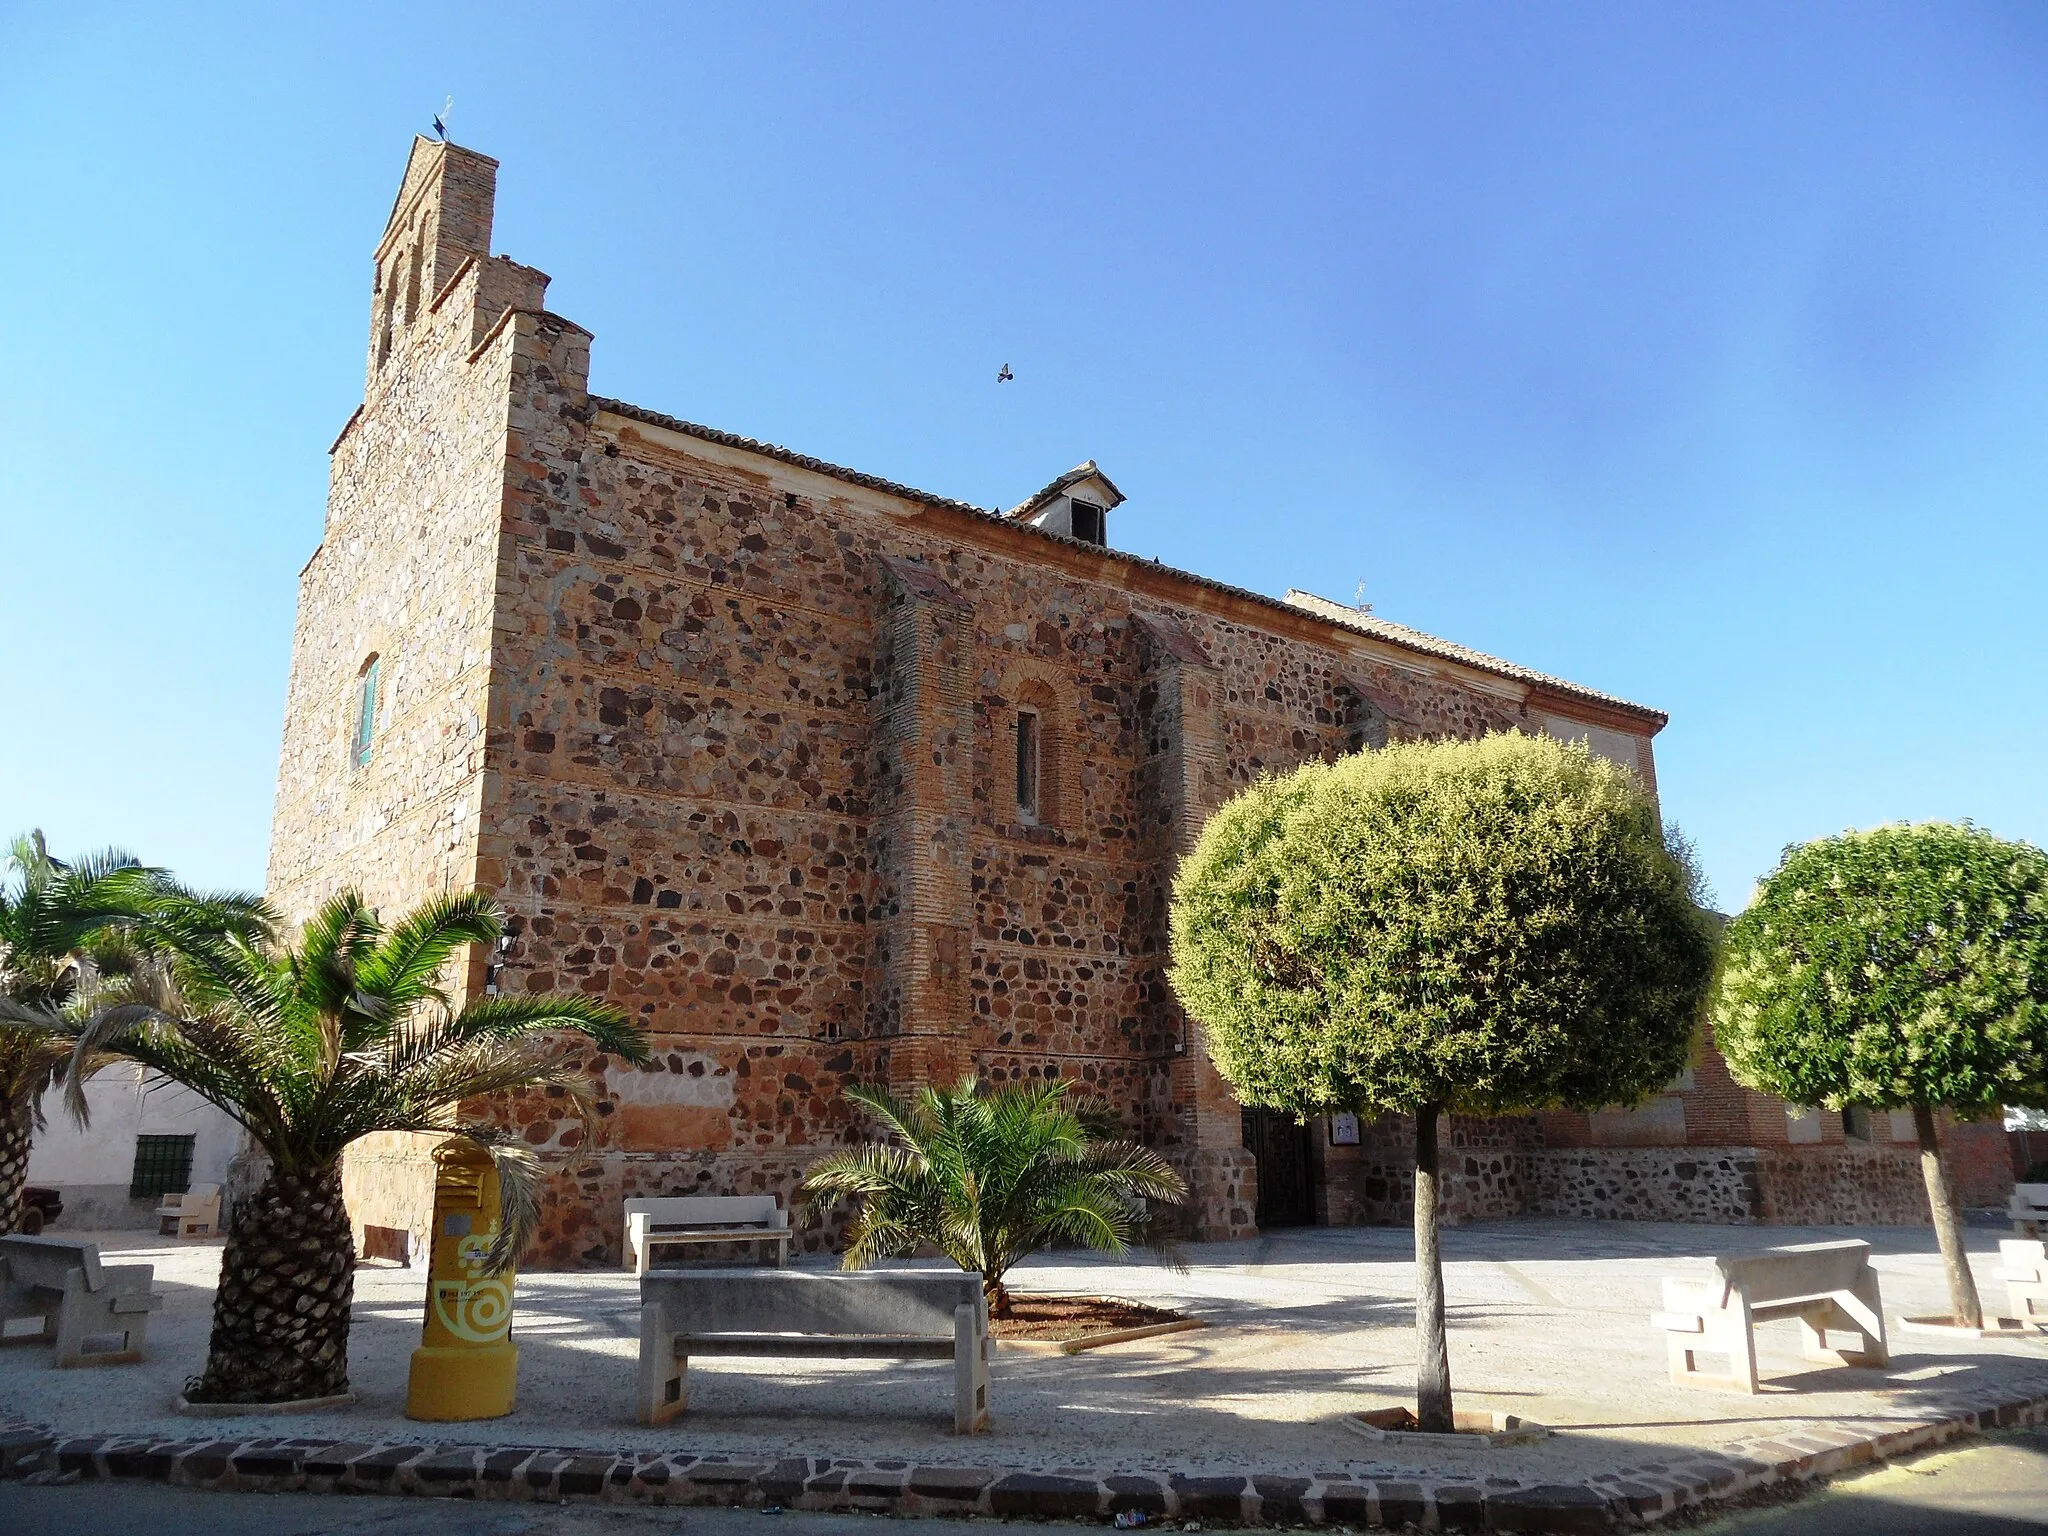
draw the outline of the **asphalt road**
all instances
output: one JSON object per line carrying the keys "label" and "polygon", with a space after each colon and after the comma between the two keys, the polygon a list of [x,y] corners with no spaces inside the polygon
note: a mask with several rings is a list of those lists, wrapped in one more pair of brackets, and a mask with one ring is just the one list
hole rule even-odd
{"label": "asphalt road", "polygon": [[[206,1493],[138,1481],[47,1487],[0,1483],[0,1531],[9,1536],[404,1536],[874,1536],[882,1517],[727,1510],[520,1504],[335,1495]],[[1741,1511],[1690,1528],[1689,1536],[2002,1536],[2048,1532],[2048,1428],[1966,1442],[1829,1485],[1789,1504]],[[906,1536],[986,1536],[992,1521],[924,1520],[898,1523]]]}
{"label": "asphalt road", "polygon": [[[61,1487],[25,1487],[18,1483],[0,1483],[0,1532],[8,1536],[877,1536],[878,1516],[801,1513],[773,1516],[754,1510],[495,1503],[466,1500],[308,1494],[213,1493],[141,1482],[94,1482]],[[986,1536],[993,1521],[924,1520],[892,1523],[907,1536]]]}

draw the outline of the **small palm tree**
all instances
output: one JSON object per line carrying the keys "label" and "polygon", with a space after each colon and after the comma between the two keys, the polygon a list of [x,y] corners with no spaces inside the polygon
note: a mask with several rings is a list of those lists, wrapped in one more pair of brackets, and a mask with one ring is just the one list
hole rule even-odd
{"label": "small palm tree", "polygon": [[304,928],[296,947],[268,949],[231,937],[180,933],[155,997],[102,1010],[79,1037],[75,1065],[99,1050],[126,1057],[184,1085],[235,1117],[267,1155],[271,1167],[259,1190],[230,1211],[206,1369],[186,1386],[190,1401],[260,1403],[329,1396],[346,1391],[354,1254],[341,1188],[341,1158],[349,1144],[371,1133],[399,1131],[465,1136],[489,1150],[500,1174],[502,1221],[487,1268],[498,1274],[513,1263],[538,1221],[539,1162],[505,1129],[464,1113],[462,1106],[537,1087],[559,1089],[587,1105],[585,1081],[539,1032],[569,1028],[628,1061],[646,1059],[643,1035],[609,1004],[581,995],[485,996],[458,1008],[437,983],[462,946],[493,943],[503,931],[503,914],[489,898],[469,893],[430,900],[387,930],[357,892],[328,901]]}
{"label": "small palm tree", "polygon": [[[247,896],[199,896],[181,887],[162,870],[143,866],[128,854],[109,849],[69,863],[52,857],[40,830],[13,841],[0,894],[0,1233],[13,1232],[21,1222],[23,1192],[33,1136],[43,1128],[42,1098],[72,1060],[76,1030],[92,1008],[116,999],[148,947],[154,924],[173,915],[192,932],[262,932],[266,915],[259,899]],[[105,1064],[96,1057],[85,1068]]]}
{"label": "small palm tree", "polygon": [[1136,1238],[1168,1254],[1154,1235],[1144,1201],[1179,1203],[1187,1195],[1184,1183],[1153,1150],[1105,1134],[1112,1122],[1105,1107],[1092,1101],[1068,1103],[1066,1080],[1005,1086],[983,1094],[971,1074],[949,1090],[926,1085],[907,1106],[880,1089],[850,1088],[846,1095],[879,1119],[894,1140],[833,1153],[811,1166],[803,1193],[823,1211],[850,1196],[861,1202],[850,1224],[843,1266],[852,1270],[929,1244],[966,1270],[981,1272],[992,1313],[1008,1316],[1011,1301],[1004,1279],[1017,1260],[1061,1242],[1122,1254]]}

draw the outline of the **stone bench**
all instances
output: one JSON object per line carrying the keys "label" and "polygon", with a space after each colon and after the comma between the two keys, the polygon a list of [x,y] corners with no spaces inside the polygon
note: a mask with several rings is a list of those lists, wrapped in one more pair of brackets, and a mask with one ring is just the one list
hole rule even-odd
{"label": "stone bench", "polygon": [[[1680,1385],[1713,1387],[1755,1393],[1759,1390],[1754,1333],[1755,1324],[1797,1317],[1803,1330],[1806,1359],[1833,1364],[1882,1367],[1889,1359],[1878,1279],[1869,1262],[1870,1245],[1856,1239],[1775,1248],[1751,1255],[1716,1258],[1709,1278],[1666,1278],[1663,1283],[1664,1309],[1651,1320],[1666,1333],[1671,1381]],[[1827,1346],[1828,1330],[1858,1333],[1858,1347],[1839,1351]],[[1706,1371],[1698,1361],[1701,1354],[1726,1355],[1730,1367],[1725,1374]]]}
{"label": "stone bench", "polygon": [[639,1198],[625,1200],[625,1268],[643,1277],[653,1265],[654,1249],[701,1243],[762,1242],[775,1244],[777,1267],[786,1265],[791,1235],[788,1214],[773,1196],[706,1196]]}
{"label": "stone bench", "polygon": [[2001,1265],[1999,1275],[2007,1287],[2008,1315],[2030,1325],[2048,1328],[2048,1241],[2007,1239],[2000,1242]]}
{"label": "stone bench", "polygon": [[2009,1201],[2008,1212],[2015,1234],[2023,1238],[2048,1237],[2048,1184],[2030,1183],[2018,1183]]}
{"label": "stone bench", "polygon": [[218,1226],[221,1201],[220,1187],[216,1184],[193,1185],[186,1192],[169,1194],[154,1213],[159,1220],[160,1235],[170,1235],[185,1239],[214,1236]]}
{"label": "stone bench", "polygon": [[707,1269],[659,1272],[643,1275],[638,1417],[644,1424],[663,1424],[687,1410],[687,1359],[696,1356],[952,1359],[954,1366],[954,1425],[956,1433],[973,1433],[987,1427],[989,1337],[986,1305],[979,1273],[926,1271],[807,1272],[791,1270],[726,1271]]}
{"label": "stone bench", "polygon": [[[145,1346],[149,1314],[163,1306],[163,1295],[152,1292],[153,1265],[102,1266],[95,1244],[46,1237],[14,1235],[0,1238],[0,1343],[55,1341],[55,1366],[138,1363]],[[15,1325],[33,1319],[37,1327],[19,1331]]]}

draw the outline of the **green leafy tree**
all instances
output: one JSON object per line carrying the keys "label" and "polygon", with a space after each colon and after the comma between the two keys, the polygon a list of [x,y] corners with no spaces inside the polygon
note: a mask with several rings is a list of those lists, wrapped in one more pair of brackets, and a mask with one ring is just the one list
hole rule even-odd
{"label": "green leafy tree", "polygon": [[[536,1225],[539,1166],[532,1152],[504,1129],[463,1111],[535,1087],[557,1088],[587,1102],[584,1076],[542,1032],[572,1029],[628,1062],[647,1059],[643,1035],[612,1006],[582,995],[485,996],[458,1008],[438,983],[449,964],[468,945],[493,943],[504,929],[500,909],[482,895],[458,895],[430,900],[387,929],[359,895],[350,891],[324,904],[292,947],[272,948],[204,932],[173,931],[174,959],[154,975],[155,995],[101,1010],[79,1036],[75,1065],[100,1052],[126,1057],[184,1085],[237,1119],[270,1160],[261,1188],[230,1211],[206,1369],[187,1386],[192,1401],[261,1403],[327,1396],[345,1391],[353,1270],[352,1234],[341,1192],[341,1158],[349,1144],[371,1133],[398,1131],[467,1136],[490,1151],[501,1177],[501,1231],[490,1260],[493,1273],[511,1265]],[[76,1070],[67,1082],[74,1099],[82,1083]]]}
{"label": "green leafy tree", "polygon": [[1942,1159],[1934,1111],[1947,1107],[1966,1117],[1992,1115],[2001,1104],[2042,1105],[2048,1082],[2048,854],[2027,844],[2005,842],[1972,825],[1892,825],[1790,847],[1749,906],[1727,928],[1725,958],[1714,1001],[1715,1039],[1737,1080],[1802,1105],[1912,1110],[1931,1213],[1948,1275],[1953,1315],[1968,1326],[1981,1326],[1982,1308],[1963,1250],[1959,1218]]}
{"label": "green leafy tree", "polygon": [[41,831],[32,831],[12,843],[0,892],[0,1233],[12,1232],[21,1224],[23,1192],[33,1137],[43,1126],[42,1098],[71,1061],[77,1028],[93,1008],[120,996],[157,923],[174,917],[191,931],[260,933],[266,916],[260,900],[247,896],[200,896],[175,883],[164,870],[142,866],[130,855],[111,849],[69,862],[51,857]]}
{"label": "green leafy tree", "polygon": [[1414,1116],[1419,1421],[1439,1433],[1453,1425],[1439,1237],[1439,1123],[1444,1114],[1491,1115],[1641,1102],[1668,1084],[1688,1063],[1714,961],[1711,929],[1688,898],[1693,876],[1667,847],[1652,803],[1632,774],[1551,739],[1504,733],[1475,741],[1401,744],[1260,780],[1213,816],[1175,880],[1171,980],[1219,1069],[1244,1102],[1307,1116],[1339,1110]]}
{"label": "green leafy tree", "polygon": [[879,1089],[851,1087],[846,1095],[874,1115],[893,1140],[829,1154],[810,1168],[802,1189],[821,1211],[848,1197],[858,1201],[842,1263],[850,1270],[930,1245],[964,1269],[981,1273],[992,1313],[1007,1316],[1011,1305],[1005,1275],[1023,1257],[1053,1244],[1071,1244],[1122,1254],[1136,1240],[1153,1241],[1145,1201],[1179,1203],[1187,1193],[1181,1178],[1152,1150],[1108,1134],[1109,1114],[1098,1102],[1068,1102],[1066,1080],[1002,1086],[984,1094],[971,1075],[951,1088],[925,1087],[906,1105]]}

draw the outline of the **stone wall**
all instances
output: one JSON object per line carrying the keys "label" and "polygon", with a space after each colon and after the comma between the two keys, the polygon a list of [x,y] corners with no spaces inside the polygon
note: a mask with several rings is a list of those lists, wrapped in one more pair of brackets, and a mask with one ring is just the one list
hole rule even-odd
{"label": "stone wall", "polygon": [[1599,1148],[1533,1148],[1523,1154],[1527,1195],[1526,1214],[1571,1218],[1620,1219],[1748,1225],[1764,1218],[1764,1157],[1756,1148],[1673,1147]]}
{"label": "stone wall", "polygon": [[[1438,1137],[1442,1220],[1452,1225],[1522,1215],[1527,1210],[1527,1152],[1538,1134],[1533,1121],[1519,1118],[1486,1119],[1451,1116],[1440,1122]],[[1363,1122],[1356,1155],[1348,1160],[1353,1191],[1345,1205],[1358,1225],[1407,1225],[1413,1216],[1415,1128],[1412,1117],[1389,1115]]]}
{"label": "stone wall", "polygon": [[1916,1152],[1888,1147],[1767,1148],[1760,1151],[1764,1220],[1779,1224],[1924,1225],[1930,1221],[1926,1190]]}
{"label": "stone wall", "polygon": [[[511,993],[572,990],[613,1000],[647,1029],[655,1060],[644,1069],[580,1052],[594,1107],[587,1124],[565,1099],[534,1096],[503,1115],[556,1172],[539,1262],[615,1262],[627,1192],[792,1192],[809,1160],[870,1133],[843,1096],[853,1082],[912,1086],[972,1070],[991,1082],[1073,1078],[1187,1174],[1198,1236],[1249,1232],[1257,1185],[1235,1102],[1166,986],[1167,904],[1173,870],[1211,811],[1259,774],[1382,740],[1523,728],[1598,736],[1654,781],[1649,742],[1662,719],[1312,598],[1290,607],[879,480],[589,394],[590,335],[541,307],[546,278],[489,253],[495,163],[422,140],[376,256],[366,403],[336,445],[326,541],[303,575],[273,843],[271,894],[292,917],[347,884],[394,908],[438,890],[484,889],[508,907],[513,944],[494,980]],[[418,1149],[364,1150],[352,1187],[359,1223],[406,1228],[420,1221]],[[1468,1216],[1499,1214],[1521,1201],[1518,1165],[1492,1131],[1452,1126],[1451,1146],[1473,1164]],[[374,654],[386,678],[371,762],[357,768],[347,751],[354,682]],[[1043,801],[1021,815],[1010,779],[1019,709],[1041,720]],[[1360,1175],[1359,1214],[1398,1202],[1395,1160]],[[481,955],[454,981],[460,991],[485,984]]]}
{"label": "stone wall", "polygon": [[[1798,1146],[1548,1146],[1539,1120],[1469,1121],[1453,1117],[1439,1147],[1446,1183],[1444,1219],[1453,1223],[1524,1215],[1723,1224],[1838,1225],[1923,1225],[1930,1218],[1916,1149],[1895,1143]],[[1412,1120],[1389,1115],[1362,1128],[1360,1156],[1346,1165],[1349,1187],[1328,1196],[1329,1219],[1402,1226],[1412,1218],[1413,1176]],[[1960,1203],[1973,1209],[2002,1204],[2011,1187],[1978,1168],[1993,1140],[1976,1126],[1944,1125],[1944,1148]]]}
{"label": "stone wall", "polygon": [[405,1234],[408,1261],[419,1266],[431,1250],[433,1203],[437,1172],[430,1155],[441,1138],[411,1133],[387,1133],[365,1138],[352,1145],[343,1163],[343,1195],[349,1214],[357,1254],[374,1252],[382,1245],[372,1242],[365,1229],[376,1228]]}

